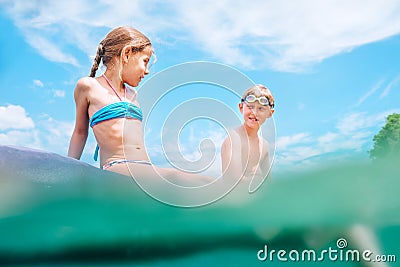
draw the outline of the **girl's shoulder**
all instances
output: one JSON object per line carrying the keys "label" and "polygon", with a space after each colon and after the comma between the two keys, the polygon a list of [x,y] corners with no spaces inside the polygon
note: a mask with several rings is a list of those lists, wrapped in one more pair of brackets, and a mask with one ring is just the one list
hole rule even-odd
{"label": "girl's shoulder", "polygon": [[81,77],[77,82],[76,86],[76,90],[89,90],[95,87],[96,86],[98,86],[98,80],[97,82],[96,78],[90,77]]}
{"label": "girl's shoulder", "polygon": [[91,99],[98,95],[99,91],[100,90],[98,90],[101,85],[99,83],[96,78],[90,77],[83,77],[78,80],[76,85],[74,94],[78,97],[84,97],[88,99]]}

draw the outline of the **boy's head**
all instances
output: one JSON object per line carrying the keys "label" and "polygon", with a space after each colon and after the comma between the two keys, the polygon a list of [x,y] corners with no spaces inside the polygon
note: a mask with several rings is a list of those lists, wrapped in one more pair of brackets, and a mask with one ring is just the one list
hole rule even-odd
{"label": "boy's head", "polygon": [[[259,84],[257,84],[247,89],[243,94],[242,98],[242,102],[246,102],[246,97],[249,97],[247,96],[252,95],[256,97],[257,98],[263,97],[267,98],[268,102],[268,104],[271,108],[273,111],[274,107],[274,98],[272,94],[268,88],[263,85]],[[261,104],[259,100],[258,102]],[[266,102],[260,101],[264,103]]]}
{"label": "boy's head", "polygon": [[248,127],[255,128],[259,128],[261,124],[263,124],[267,118],[270,118],[274,112],[274,98],[270,90],[263,85],[259,84],[251,87],[246,90],[243,94],[242,99],[240,104],[239,102],[239,108],[244,117],[244,125]]}

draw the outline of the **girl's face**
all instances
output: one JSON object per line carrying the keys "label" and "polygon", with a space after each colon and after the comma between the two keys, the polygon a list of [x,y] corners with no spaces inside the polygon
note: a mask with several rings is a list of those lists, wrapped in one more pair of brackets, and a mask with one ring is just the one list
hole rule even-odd
{"label": "girl's face", "polygon": [[124,82],[133,87],[138,86],[141,80],[149,73],[148,64],[152,55],[153,51],[151,46],[147,46],[144,50],[135,53],[131,52],[126,55],[127,57],[124,63],[124,67],[122,73],[122,78]]}
{"label": "girl's face", "polygon": [[262,105],[257,102],[250,103],[242,102],[243,103],[239,103],[239,108],[244,118],[244,123],[247,127],[255,129],[258,129],[266,120],[266,119],[271,117],[273,112],[270,106],[266,106]]}

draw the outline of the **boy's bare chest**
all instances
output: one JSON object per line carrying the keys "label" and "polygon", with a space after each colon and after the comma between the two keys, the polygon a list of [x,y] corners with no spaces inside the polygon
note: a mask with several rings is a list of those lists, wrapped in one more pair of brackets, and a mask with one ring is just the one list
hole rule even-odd
{"label": "boy's bare chest", "polygon": [[249,140],[248,144],[243,146],[242,147],[242,165],[244,169],[245,167],[247,171],[254,170],[258,167],[261,157],[261,147],[259,141],[260,140]]}

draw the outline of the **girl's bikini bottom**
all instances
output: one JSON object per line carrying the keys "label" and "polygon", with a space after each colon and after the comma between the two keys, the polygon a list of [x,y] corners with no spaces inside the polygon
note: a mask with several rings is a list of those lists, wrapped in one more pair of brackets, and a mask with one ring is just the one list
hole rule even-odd
{"label": "girl's bikini bottom", "polygon": [[124,159],[122,160],[117,160],[111,161],[103,165],[102,168],[104,170],[106,170],[112,166],[117,164],[134,163],[144,164],[148,165],[152,165],[153,164],[149,161],[145,160],[130,160]]}

